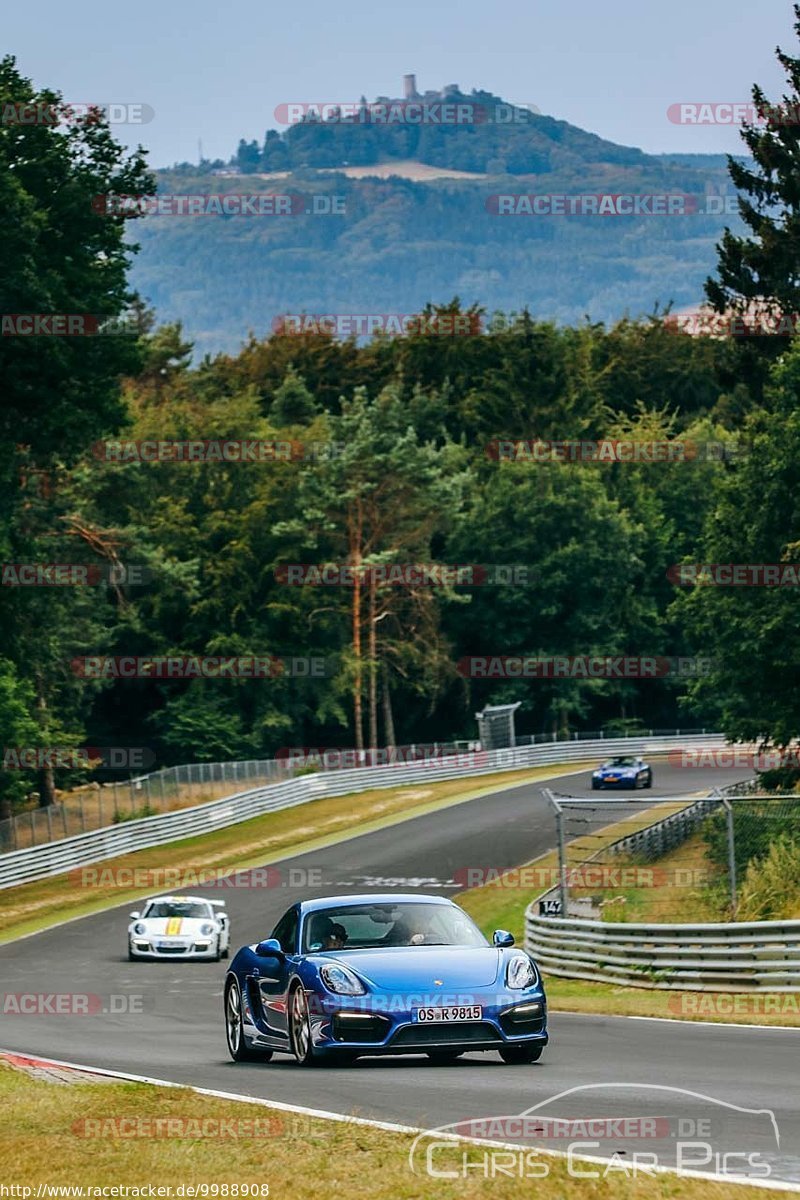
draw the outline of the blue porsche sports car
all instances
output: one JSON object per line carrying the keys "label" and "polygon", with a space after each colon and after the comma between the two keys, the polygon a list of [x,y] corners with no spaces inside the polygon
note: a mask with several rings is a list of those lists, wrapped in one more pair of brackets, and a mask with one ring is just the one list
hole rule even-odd
{"label": "blue porsche sports car", "polygon": [[592,790],[598,790],[608,787],[612,787],[628,789],[651,788],[653,780],[652,768],[641,757],[630,755],[612,757],[592,773]]}
{"label": "blue porsche sports car", "polygon": [[490,944],[460,907],[445,897],[408,894],[335,896],[296,903],[281,917],[268,940],[240,949],[229,967],[224,989],[224,1009],[228,1050],[235,1061],[269,1060],[275,1051],[293,1054],[299,1064],[308,1065],[320,1060],[348,1062],[362,1055],[425,1054],[438,1063],[450,1062],[468,1051],[497,1050],[506,1063],[535,1063],[547,1042],[545,994],[539,971],[528,953],[514,947],[513,935],[497,929]]}

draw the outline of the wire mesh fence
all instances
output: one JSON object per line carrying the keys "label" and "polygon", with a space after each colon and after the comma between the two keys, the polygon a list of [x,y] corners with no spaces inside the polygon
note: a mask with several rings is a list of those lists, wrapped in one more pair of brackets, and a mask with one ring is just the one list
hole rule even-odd
{"label": "wire mesh fence", "polygon": [[[125,821],[190,807],[307,773],[377,765],[387,761],[387,750],[365,750],[360,751],[288,752],[281,758],[186,764],[170,767],[123,781],[101,784],[97,782],[61,794],[57,803],[39,808],[34,802],[25,810],[0,822],[0,853],[33,847]],[[429,756],[446,757],[462,753],[472,744],[465,742],[435,743],[396,748],[406,762]]]}
{"label": "wire mesh fence", "polygon": [[553,887],[541,908],[544,913],[615,922],[653,923],[708,922],[730,920],[788,920],[800,918],[800,795],[770,796],[736,787],[692,801],[684,797],[642,801],[576,798],[551,794],[559,851]]}
{"label": "wire mesh fence", "polygon": [[160,770],[137,778],[101,785],[96,783],[63,794],[57,803],[44,808],[35,807],[0,822],[0,852],[24,849],[137,818],[184,808],[291,777],[294,771],[280,760],[252,760],[236,762],[185,764]]}

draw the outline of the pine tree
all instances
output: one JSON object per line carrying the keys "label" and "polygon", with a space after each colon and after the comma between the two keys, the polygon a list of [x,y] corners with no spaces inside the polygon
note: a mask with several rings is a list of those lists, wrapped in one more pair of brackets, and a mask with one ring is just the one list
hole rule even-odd
{"label": "pine tree", "polygon": [[[800,94],[800,58],[792,57],[777,48],[775,55],[787,74],[788,91],[777,105],[771,105],[758,84],[752,88],[753,104],[764,124],[744,126],[741,135],[754,164],[729,157],[729,175],[739,194],[740,215],[751,233],[739,237],[726,227],[718,249],[718,278],[706,280],[706,294],[716,312],[765,312],[775,316],[800,312]],[[800,4],[794,3],[794,30],[800,40]]]}

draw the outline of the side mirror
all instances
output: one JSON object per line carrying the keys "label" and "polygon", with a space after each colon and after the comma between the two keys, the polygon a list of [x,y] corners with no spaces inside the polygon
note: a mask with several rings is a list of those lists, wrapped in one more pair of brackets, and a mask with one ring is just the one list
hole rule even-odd
{"label": "side mirror", "polygon": [[284,953],[278,940],[274,938],[270,938],[259,943],[256,947],[255,953],[261,957],[283,959]]}
{"label": "side mirror", "polygon": [[129,913],[130,919],[134,920],[139,919],[141,915],[139,911],[134,911]]}
{"label": "side mirror", "polygon": [[509,931],[498,929],[494,931],[492,939],[494,945],[503,948],[513,946],[515,942],[514,936]]}

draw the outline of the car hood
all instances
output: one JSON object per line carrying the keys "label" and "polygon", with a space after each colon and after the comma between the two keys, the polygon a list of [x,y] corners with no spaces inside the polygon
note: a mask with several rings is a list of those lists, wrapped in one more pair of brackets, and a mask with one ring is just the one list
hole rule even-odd
{"label": "car hood", "polygon": [[181,936],[191,936],[197,933],[202,925],[215,924],[211,917],[199,918],[175,917],[171,918],[146,918],[131,924],[133,925],[141,923],[145,925],[148,933],[155,935],[180,937]]}
{"label": "car hood", "polygon": [[326,961],[344,962],[377,988],[394,991],[407,988],[429,989],[435,985],[433,980],[439,980],[445,989],[490,986],[496,982],[503,953],[495,947],[464,947],[420,946],[369,950],[343,951],[324,956]]}

